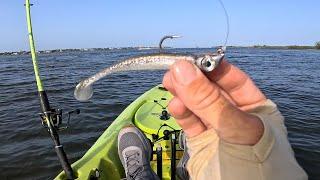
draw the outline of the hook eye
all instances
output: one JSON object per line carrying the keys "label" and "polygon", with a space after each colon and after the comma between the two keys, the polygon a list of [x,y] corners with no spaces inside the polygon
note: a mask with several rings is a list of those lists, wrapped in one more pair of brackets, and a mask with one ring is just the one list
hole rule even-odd
{"label": "hook eye", "polygon": [[206,72],[211,72],[217,65],[216,61],[211,57],[211,56],[207,55],[206,56],[205,55],[201,61],[201,69]]}

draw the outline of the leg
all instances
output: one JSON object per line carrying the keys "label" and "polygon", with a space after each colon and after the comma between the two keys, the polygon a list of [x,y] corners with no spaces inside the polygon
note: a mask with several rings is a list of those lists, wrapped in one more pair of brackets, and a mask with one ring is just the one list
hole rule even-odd
{"label": "leg", "polygon": [[187,163],[190,157],[189,158],[188,150],[186,142],[186,137],[185,133],[181,130],[179,136],[179,144],[180,148],[184,150],[183,156],[182,157],[179,162],[177,166],[177,170],[176,171],[179,178],[179,179],[184,180],[189,180],[189,174],[186,167],[187,165]]}
{"label": "leg", "polygon": [[123,166],[125,170],[127,180],[155,180],[159,179],[156,174],[152,170],[150,165],[150,161],[152,153],[151,145],[145,135],[137,128],[133,126],[128,126],[120,130],[118,137],[118,153]]}

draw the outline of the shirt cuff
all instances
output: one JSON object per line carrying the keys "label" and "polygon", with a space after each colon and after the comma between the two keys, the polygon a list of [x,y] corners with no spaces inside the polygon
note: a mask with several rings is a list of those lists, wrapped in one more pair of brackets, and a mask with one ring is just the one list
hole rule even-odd
{"label": "shirt cuff", "polygon": [[195,154],[199,152],[203,149],[209,145],[213,143],[217,143],[219,140],[219,139],[216,133],[213,129],[210,129],[194,137],[190,138],[187,137],[186,142],[187,142],[188,150],[188,151],[190,155]]}

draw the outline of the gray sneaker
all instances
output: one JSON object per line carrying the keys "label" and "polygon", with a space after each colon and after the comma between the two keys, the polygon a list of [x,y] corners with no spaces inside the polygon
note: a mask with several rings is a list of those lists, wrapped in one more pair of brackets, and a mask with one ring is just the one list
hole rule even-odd
{"label": "gray sneaker", "polygon": [[184,151],[183,155],[178,164],[176,170],[178,178],[182,180],[189,180],[189,174],[186,167],[187,165],[187,163],[190,157],[188,153],[188,151],[186,143],[186,138],[185,133],[181,130],[179,135],[179,139],[178,144],[179,142],[179,147],[184,150]]}
{"label": "gray sneaker", "polygon": [[153,172],[150,165],[150,161],[152,153],[152,149],[150,143],[144,134],[137,128],[133,126],[128,126],[121,129],[118,135],[118,153],[123,166],[125,170],[127,180],[159,180],[158,176]]}

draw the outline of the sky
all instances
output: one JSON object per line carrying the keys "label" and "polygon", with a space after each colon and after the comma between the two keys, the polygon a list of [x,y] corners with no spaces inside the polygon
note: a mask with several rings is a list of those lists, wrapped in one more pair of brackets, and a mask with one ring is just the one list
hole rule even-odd
{"label": "sky", "polygon": [[[31,10],[34,34],[36,42],[36,48],[40,50],[66,48],[124,47],[133,46],[156,46],[162,36],[169,34],[176,34],[184,37],[166,42],[166,46],[179,47],[208,47],[223,45],[226,35],[226,21],[223,10],[217,0],[89,0],[30,0],[34,5]],[[222,0],[229,15],[230,25],[230,33],[228,45],[246,46],[255,45],[314,45],[316,41],[320,41],[320,22],[319,18],[320,0]],[[0,0],[0,52],[11,51],[29,50],[24,4],[24,0]]]}

